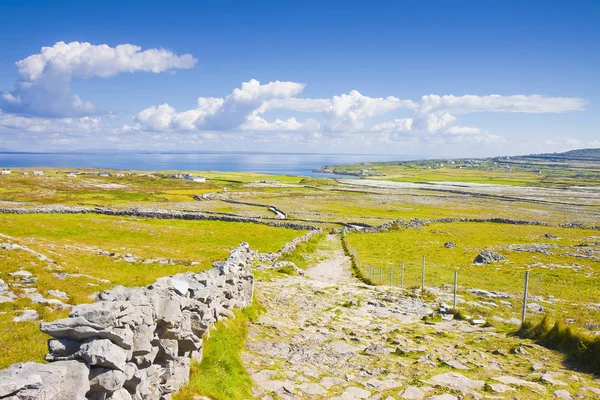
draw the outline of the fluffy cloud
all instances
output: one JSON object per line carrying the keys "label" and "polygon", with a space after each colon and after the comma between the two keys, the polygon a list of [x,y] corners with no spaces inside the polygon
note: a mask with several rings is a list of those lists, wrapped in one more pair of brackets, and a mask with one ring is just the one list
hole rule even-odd
{"label": "fluffy cloud", "polygon": [[[504,139],[476,127],[454,125],[458,115],[476,112],[497,112],[556,113],[583,109],[586,101],[579,98],[546,97],[537,95],[525,96],[501,96],[497,95],[481,96],[449,96],[428,95],[415,102],[391,96],[377,98],[364,95],[356,90],[329,98],[304,98],[296,97],[305,87],[303,83],[278,81],[262,84],[256,80],[250,80],[224,98],[199,98],[197,108],[177,113],[170,105],[152,106],[140,112],[135,118],[139,129],[147,129],[155,131],[190,131],[230,133],[238,132],[239,138],[251,133],[258,142],[269,142],[278,138],[290,138],[291,132],[318,140],[341,138],[371,142],[408,141],[434,143],[501,143]],[[400,109],[411,111],[415,116],[373,123],[374,120]],[[281,113],[287,111],[296,114],[269,121],[267,114],[273,112]],[[298,117],[298,113],[316,114],[303,120]]]}
{"label": "fluffy cloud", "polygon": [[363,129],[367,121],[376,116],[382,115],[399,108],[414,108],[414,103],[409,100],[401,100],[392,96],[385,98],[374,98],[366,96],[353,89],[349,94],[343,94],[332,98],[330,106],[326,111],[325,116],[327,123],[326,127],[333,132],[357,131]]}
{"label": "fluffy cloud", "polygon": [[6,112],[36,117],[68,117],[87,116],[98,113],[98,108],[91,103],[83,101],[77,96],[70,93],[70,83],[73,78],[109,77],[122,73],[146,72],[159,73],[174,69],[192,68],[198,62],[191,54],[185,54],[180,56],[164,49],[149,49],[144,51],[138,46],[127,44],[118,45],[113,48],[107,45],[93,45],[89,43],[72,42],[70,43],[58,42],[54,46],[41,48],[41,52],[16,62],[17,71],[19,77],[12,92],[3,94],[0,98],[0,108]]}
{"label": "fluffy cloud", "polygon": [[[266,126],[266,121],[261,122],[255,111],[268,101],[289,98],[301,92],[306,84],[283,81],[276,81],[262,84],[257,80],[253,79],[242,84],[241,88],[234,89],[232,93],[224,98],[211,98],[199,97],[196,108],[182,112],[178,112],[166,103],[158,107],[152,106],[143,110],[136,115],[135,120],[144,128],[154,130],[193,130],[198,129],[228,131],[246,125],[246,127],[258,124]],[[280,126],[296,125],[291,121],[286,125],[279,121]],[[253,121],[247,120],[252,115]]]}
{"label": "fluffy cloud", "polygon": [[485,96],[469,95],[460,96],[448,95],[441,96],[431,94],[422,97],[417,110],[422,114],[434,112],[450,112],[456,114],[463,114],[477,112],[509,112],[532,113],[558,113],[581,110],[587,104],[586,100],[580,98],[566,97],[549,97],[538,95],[519,95],[503,96],[495,94]]}

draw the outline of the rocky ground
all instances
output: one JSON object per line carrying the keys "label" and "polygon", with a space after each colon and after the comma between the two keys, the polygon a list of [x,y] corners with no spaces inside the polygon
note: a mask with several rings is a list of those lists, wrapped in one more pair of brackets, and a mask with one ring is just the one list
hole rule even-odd
{"label": "rocky ground", "polygon": [[243,359],[255,382],[255,396],[259,399],[449,399],[512,398],[520,399],[557,398],[600,398],[600,381],[592,376],[568,368],[560,354],[489,327],[438,317],[422,320],[436,308],[435,301],[428,303],[412,292],[395,288],[366,286],[350,276],[350,260],[344,256],[336,237],[328,236],[324,260],[306,272],[305,276],[279,276],[257,281],[256,297],[267,309],[257,322],[250,325],[248,345]]}

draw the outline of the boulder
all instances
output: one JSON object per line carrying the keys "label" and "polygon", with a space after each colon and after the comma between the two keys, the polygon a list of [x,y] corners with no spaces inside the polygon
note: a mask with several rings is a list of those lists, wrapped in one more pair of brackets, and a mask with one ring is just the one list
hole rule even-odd
{"label": "boulder", "polygon": [[493,262],[501,261],[506,259],[506,257],[496,252],[489,250],[485,250],[478,254],[474,260],[474,263],[479,264],[489,264]]}

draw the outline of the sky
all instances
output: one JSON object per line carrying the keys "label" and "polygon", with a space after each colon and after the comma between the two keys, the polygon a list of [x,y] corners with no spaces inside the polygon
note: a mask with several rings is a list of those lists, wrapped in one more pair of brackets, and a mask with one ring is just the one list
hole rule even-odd
{"label": "sky", "polygon": [[174,1],[65,1],[1,0],[0,5],[0,151],[138,150],[241,151],[385,154],[470,157],[555,152],[600,145],[600,4],[597,0],[559,1],[432,0],[428,1]]}

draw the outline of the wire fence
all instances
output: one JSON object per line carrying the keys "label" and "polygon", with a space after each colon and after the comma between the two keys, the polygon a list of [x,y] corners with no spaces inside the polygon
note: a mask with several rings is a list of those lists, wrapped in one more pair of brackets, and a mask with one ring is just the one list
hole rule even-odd
{"label": "wire fence", "polygon": [[[410,260],[397,263],[389,263],[377,266],[364,262],[360,257],[356,248],[351,245],[344,231],[341,238],[347,255],[351,258],[354,274],[366,284],[425,290],[428,284],[432,286],[452,286],[449,301],[455,310],[460,308],[459,304],[463,294],[467,293],[488,295],[501,300],[510,299],[519,303],[521,322],[527,317],[527,305],[531,295],[532,284],[536,288],[542,285],[539,276],[530,277],[530,271],[524,271],[513,277],[514,283],[511,288],[507,288],[507,292],[500,292],[494,289],[488,291],[483,288],[469,287],[460,282],[460,270],[449,266],[432,263],[424,256],[417,260]],[[483,305],[493,307],[495,303],[489,302]],[[518,310],[513,308],[513,312]]]}

